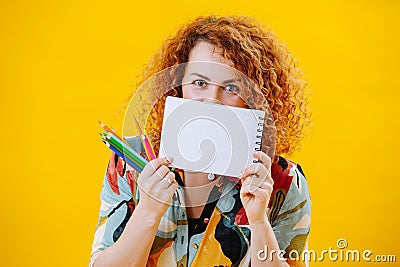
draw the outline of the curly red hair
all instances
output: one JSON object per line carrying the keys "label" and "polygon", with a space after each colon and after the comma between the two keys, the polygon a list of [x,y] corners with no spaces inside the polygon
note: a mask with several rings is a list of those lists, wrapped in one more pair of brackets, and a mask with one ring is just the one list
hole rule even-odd
{"label": "curly red hair", "polygon": [[[311,124],[311,115],[308,104],[308,94],[305,93],[307,84],[300,69],[297,67],[297,63],[283,43],[276,39],[272,31],[253,18],[242,16],[211,16],[199,17],[184,25],[172,36],[166,40],[158,51],[154,54],[149,63],[145,66],[139,86],[159,72],[168,68],[188,61],[190,51],[198,41],[206,41],[221,49],[223,57],[233,62],[234,67],[249,77],[254,84],[260,88],[263,96],[267,101],[274,117],[276,129],[276,144],[275,155],[290,155],[300,146],[300,142],[305,135],[307,129]],[[165,100],[166,95],[156,102],[152,109],[146,124],[146,131],[152,140],[157,152],[159,147]],[[177,89],[170,91],[167,95],[182,97],[182,90]]]}

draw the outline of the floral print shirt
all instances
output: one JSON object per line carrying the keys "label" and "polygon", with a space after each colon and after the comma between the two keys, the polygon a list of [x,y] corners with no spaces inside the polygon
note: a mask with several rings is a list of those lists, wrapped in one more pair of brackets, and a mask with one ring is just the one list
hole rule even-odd
{"label": "floral print shirt", "polygon": [[[206,227],[202,227],[201,231],[195,231],[189,240],[189,233],[188,220],[184,206],[184,188],[179,186],[170,206],[162,217],[148,259],[147,266],[175,266],[179,267],[220,266],[250,266],[250,247],[251,232],[244,208],[240,199],[240,186],[236,178],[221,176],[219,181],[211,192],[218,192],[220,196],[214,205],[212,209],[210,218],[206,218]],[[288,257],[290,251],[296,250],[299,256],[306,249],[310,227],[310,221],[311,203],[306,178],[300,166],[280,156],[278,162],[272,164],[271,175],[274,182],[274,188],[266,212],[281,250],[285,250],[287,261],[290,266],[308,266],[308,262],[301,258],[296,261]],[[113,244],[121,235],[140,198],[135,182],[139,174],[121,159],[113,153],[107,167],[100,196],[101,203],[99,217],[94,238],[89,266],[91,267],[99,253]],[[128,143],[137,151],[143,152],[144,150],[139,137],[132,137],[127,139]]]}

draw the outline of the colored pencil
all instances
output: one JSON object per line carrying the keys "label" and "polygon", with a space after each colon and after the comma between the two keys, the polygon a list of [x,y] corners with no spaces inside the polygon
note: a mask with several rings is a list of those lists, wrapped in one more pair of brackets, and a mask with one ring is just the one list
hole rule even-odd
{"label": "colored pencil", "polygon": [[128,158],[124,156],[124,154],[120,152],[117,148],[113,147],[109,142],[105,141],[103,141],[109,149],[111,149],[113,152],[124,160],[125,160],[127,164],[128,164],[136,170],[140,172],[143,170],[143,169],[138,166],[134,163]]}
{"label": "colored pencil", "polygon": [[[133,158],[128,155],[127,150],[122,144],[121,146],[121,142],[116,141],[116,139],[115,138],[109,139],[111,138],[111,134],[106,132],[102,134],[101,135],[103,140],[109,143],[113,148],[117,149],[120,153],[124,155],[125,156],[123,157],[128,159],[136,165],[142,169],[141,164],[140,164]],[[107,134],[108,136],[110,138],[107,138]]]}
{"label": "colored pencil", "polygon": [[135,117],[134,116],[134,121],[136,125],[139,132],[142,143],[145,149],[146,155],[148,156],[149,160],[152,160],[156,158],[153,147],[152,147],[151,143],[146,134],[143,133],[139,124]]}
{"label": "colored pencil", "polygon": [[145,159],[129,146],[125,144],[122,140],[115,136],[114,134],[109,132],[109,133],[103,135],[107,140],[108,142],[125,154],[126,154],[129,159],[139,166],[139,167],[144,168],[148,161]]}
{"label": "colored pencil", "polygon": [[99,123],[104,130],[115,135],[115,136],[121,140],[127,145],[129,146],[129,145],[125,140],[118,136],[118,135],[115,130],[114,130],[109,127],[104,123],[98,120]]}
{"label": "colored pencil", "polygon": [[119,156],[128,162],[129,162],[129,164],[137,170],[141,172],[144,169],[141,167],[134,161],[125,153],[119,148],[116,147],[116,146],[109,142],[105,136],[102,136],[103,140],[110,149],[115,152],[118,153]]}
{"label": "colored pencil", "polygon": [[[154,150],[152,145],[149,139],[146,134],[143,133],[138,122],[134,116],[134,120],[140,135],[142,143],[145,149],[146,153],[146,154],[150,160],[152,160],[156,158]],[[176,169],[174,166],[170,169],[173,171],[177,170]]]}
{"label": "colored pencil", "polygon": [[[126,141],[118,136],[115,131],[111,129],[106,125],[100,121],[98,121],[103,128],[105,133],[101,134],[104,144],[120,157],[126,161],[129,165],[139,172],[142,172],[143,169],[148,162],[148,161],[141,156],[134,150],[130,146]],[[134,118],[135,122],[138,128],[143,145],[150,160],[155,159],[155,153],[150,141],[147,137],[142,131],[135,117]],[[177,198],[179,203],[180,203],[178,191],[173,193]],[[137,186],[133,193],[137,198]],[[176,170],[172,167],[172,171]],[[135,203],[137,206],[137,202],[135,199]]]}
{"label": "colored pencil", "polygon": [[[104,123],[100,121],[98,121],[99,123],[106,133],[106,137],[111,137],[107,140],[115,147],[118,148],[122,153],[126,153],[132,162],[136,163],[139,167],[144,168],[144,167],[148,162],[141,156],[135,151],[132,149],[127,141],[123,139],[118,136],[115,130],[113,130]],[[108,140],[112,138],[114,140]]]}
{"label": "colored pencil", "polygon": [[[154,150],[150,140],[149,139],[142,131],[138,122],[134,116],[134,120],[140,135],[142,143],[145,149],[146,153],[146,154],[150,160],[154,159],[156,158]],[[171,170],[175,172],[176,168],[172,166]]]}

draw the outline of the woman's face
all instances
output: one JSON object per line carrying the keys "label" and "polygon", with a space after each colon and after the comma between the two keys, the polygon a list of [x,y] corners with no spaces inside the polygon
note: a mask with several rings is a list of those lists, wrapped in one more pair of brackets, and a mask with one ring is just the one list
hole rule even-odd
{"label": "woman's face", "polygon": [[[197,45],[193,47],[189,55],[189,64],[187,65],[184,77],[182,81],[182,88],[183,98],[232,106],[245,108],[247,106],[244,100],[238,94],[240,89],[237,72],[232,68],[227,66],[233,66],[232,61],[228,60],[221,56],[221,50],[215,47],[214,45],[204,41],[202,41],[197,43]],[[195,62],[202,62],[200,63],[193,63]]]}

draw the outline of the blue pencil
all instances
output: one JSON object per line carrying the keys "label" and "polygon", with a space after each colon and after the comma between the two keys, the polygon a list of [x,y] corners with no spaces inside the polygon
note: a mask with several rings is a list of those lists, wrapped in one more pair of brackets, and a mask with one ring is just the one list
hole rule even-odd
{"label": "blue pencil", "polygon": [[102,136],[104,140],[109,142],[109,143],[120,151],[124,153],[128,158],[138,166],[142,168],[144,168],[148,162],[147,160],[143,158],[143,157],[127,144],[122,140],[119,138],[114,134],[109,132],[105,132]]}
{"label": "blue pencil", "polygon": [[142,172],[143,169],[138,166],[129,159],[130,158],[125,157],[123,153],[122,153],[116,148],[106,141],[103,141],[106,145],[109,148],[120,157],[124,160],[132,167],[136,170],[140,172]]}

